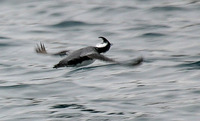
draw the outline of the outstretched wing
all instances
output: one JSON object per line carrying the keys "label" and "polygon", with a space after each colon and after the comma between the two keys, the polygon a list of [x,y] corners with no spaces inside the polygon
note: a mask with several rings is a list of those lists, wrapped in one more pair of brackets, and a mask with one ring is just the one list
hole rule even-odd
{"label": "outstretched wing", "polygon": [[118,63],[113,59],[109,58],[103,55],[96,53],[94,53],[87,56],[88,57],[94,59],[96,59],[109,62]]}
{"label": "outstretched wing", "polygon": [[49,53],[47,52],[45,47],[43,43],[40,43],[39,45],[38,43],[35,49],[36,52],[40,54],[52,55],[57,56],[63,56],[68,55],[66,54],[70,51],[69,50],[65,50],[55,53]]}
{"label": "outstretched wing", "polygon": [[125,61],[121,62],[123,61],[119,62],[121,61],[117,61],[111,58],[109,58],[101,54],[95,53],[93,54],[91,54],[86,57],[88,57],[93,59],[97,59],[102,61],[111,62],[112,63],[121,65],[126,66],[136,66],[141,64],[144,60],[142,57],[140,57],[130,61],[130,62]]}
{"label": "outstretched wing", "polygon": [[143,57],[138,57],[140,58],[137,58],[133,60],[131,60],[131,61],[127,63],[127,65],[134,66],[136,66],[142,64],[143,60],[144,61]]}
{"label": "outstretched wing", "polygon": [[42,54],[47,54],[46,48],[45,48],[44,44],[40,43],[40,46],[38,43],[35,49],[36,52]]}

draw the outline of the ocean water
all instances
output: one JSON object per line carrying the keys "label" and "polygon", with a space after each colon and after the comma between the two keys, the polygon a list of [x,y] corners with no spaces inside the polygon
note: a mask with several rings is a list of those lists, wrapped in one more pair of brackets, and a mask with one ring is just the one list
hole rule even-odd
{"label": "ocean water", "polygon": [[[111,1],[105,0],[61,0],[57,1],[49,0],[0,0],[0,121],[199,121],[200,119],[200,22],[200,2],[197,0],[116,0]],[[119,60],[127,60],[136,58],[140,56],[144,57],[144,63],[136,67],[125,67],[98,61],[86,67],[53,69],[53,65],[57,64],[63,57],[56,57],[40,55],[35,52],[36,44],[41,42],[45,44],[48,52],[56,52],[67,49],[71,50],[75,50],[83,47],[95,45],[100,42],[99,36],[105,36],[113,45],[109,51],[104,55]]]}

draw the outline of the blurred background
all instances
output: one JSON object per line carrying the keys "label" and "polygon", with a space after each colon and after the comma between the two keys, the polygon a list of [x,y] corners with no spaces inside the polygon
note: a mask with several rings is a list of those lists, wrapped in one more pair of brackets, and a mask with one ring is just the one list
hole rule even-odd
{"label": "blurred background", "polygon": [[[199,76],[200,62],[200,2],[197,0],[147,0],[116,0],[112,1],[104,0],[42,0],[0,0],[0,120],[3,121],[188,121],[190,120],[195,121],[199,120],[200,106],[200,80]],[[67,49],[74,50],[88,46],[93,46],[102,41],[97,37],[102,36],[107,38],[113,45],[109,51],[105,55],[118,60],[128,60],[143,56],[145,60],[143,64],[137,67],[126,67],[115,65],[110,65],[104,62],[97,61],[89,66],[80,68],[72,68],[52,69],[53,65],[58,63],[63,57],[55,57],[39,55],[35,51],[36,44],[41,42],[45,44],[48,52],[56,52]]]}

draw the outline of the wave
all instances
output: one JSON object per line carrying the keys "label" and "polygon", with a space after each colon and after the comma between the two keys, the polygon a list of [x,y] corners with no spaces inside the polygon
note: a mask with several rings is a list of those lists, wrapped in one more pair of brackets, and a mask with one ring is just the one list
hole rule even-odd
{"label": "wave", "polygon": [[77,109],[85,112],[94,113],[103,113],[106,111],[98,111],[94,109],[87,108],[83,105],[75,104],[58,104],[54,106],[52,106],[52,109],[57,109],[62,108],[60,109],[65,108]]}
{"label": "wave", "polygon": [[155,33],[151,32],[149,33],[145,33],[139,36],[142,37],[156,37],[167,36],[165,34],[159,33]]}
{"label": "wave", "polygon": [[0,86],[1,89],[11,89],[22,88],[26,88],[31,86],[27,84],[16,84],[14,85],[10,85]]}
{"label": "wave", "polygon": [[185,8],[176,6],[166,5],[168,6],[158,6],[150,8],[150,10],[155,12],[156,11],[162,12],[165,11],[180,11],[185,10]]}
{"label": "wave", "polygon": [[190,61],[192,62],[187,62],[177,65],[177,67],[187,68],[187,70],[199,70],[200,68],[200,61]]}
{"label": "wave", "polygon": [[11,38],[0,36],[0,39],[9,39]]}
{"label": "wave", "polygon": [[50,25],[51,27],[62,28],[69,27],[82,26],[95,25],[99,25],[97,24],[92,24],[84,22],[78,21],[63,21],[52,25]]}

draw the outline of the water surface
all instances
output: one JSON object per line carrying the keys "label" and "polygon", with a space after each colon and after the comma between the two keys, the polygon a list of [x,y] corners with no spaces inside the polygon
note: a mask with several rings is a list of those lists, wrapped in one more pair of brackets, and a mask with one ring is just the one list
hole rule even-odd
{"label": "water surface", "polygon": [[[199,45],[200,39],[200,23],[199,18],[200,2],[193,0],[187,0],[183,1],[175,0],[127,0],[123,1],[117,0],[113,1],[65,0],[56,1],[42,0],[0,0],[0,6],[0,78],[0,120],[5,121],[113,121],[198,121],[200,110],[200,84],[199,80],[200,58],[200,50]],[[34,49],[37,43],[44,42],[49,52],[55,52],[66,49],[75,50],[82,47],[95,45],[100,42],[99,36],[104,36],[113,43],[111,50],[104,55],[120,60],[126,60],[133,59],[139,56],[143,56],[145,60],[141,66],[135,67],[125,67],[98,61],[86,67],[78,68],[72,68],[52,69],[53,65],[59,62],[64,57],[57,57],[45,56],[36,54]]]}

